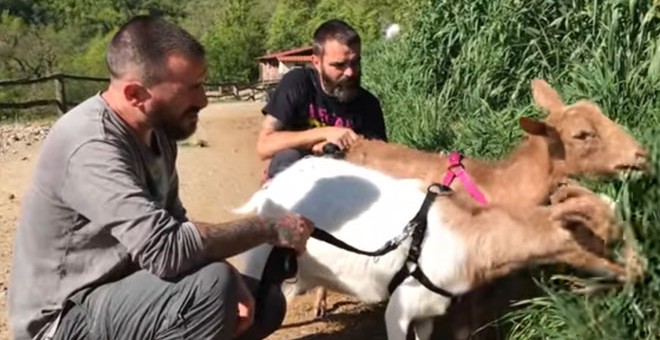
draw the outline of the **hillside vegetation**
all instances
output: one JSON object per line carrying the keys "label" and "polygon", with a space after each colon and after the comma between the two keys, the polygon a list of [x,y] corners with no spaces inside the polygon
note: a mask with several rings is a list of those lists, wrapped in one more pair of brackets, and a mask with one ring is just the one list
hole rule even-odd
{"label": "hillside vegetation", "polygon": [[584,97],[595,101],[610,118],[624,126],[652,151],[654,174],[637,181],[599,181],[584,179],[585,185],[614,197],[619,201],[618,210],[649,264],[645,281],[634,286],[605,292],[592,297],[573,294],[543,276],[537,278],[549,295],[525,303],[524,308],[500,322],[512,326],[508,339],[659,339],[660,335],[660,189],[658,185],[658,161],[660,141],[660,1],[615,1],[491,0],[455,1],[436,0],[427,2],[408,32],[395,42],[385,42],[371,51],[365,61],[366,86],[376,92],[384,103],[388,126],[394,140],[428,150],[460,150],[472,156],[497,159],[510,151],[523,133],[516,122],[521,115],[541,117],[545,114],[533,107],[529,80],[536,77],[546,79],[569,104]]}

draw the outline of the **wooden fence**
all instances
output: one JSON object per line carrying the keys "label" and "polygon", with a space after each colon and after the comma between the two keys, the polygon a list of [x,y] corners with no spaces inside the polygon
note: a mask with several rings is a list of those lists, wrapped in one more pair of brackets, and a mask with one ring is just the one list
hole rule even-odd
{"label": "wooden fence", "polygon": [[[0,80],[0,90],[4,87],[11,87],[53,82],[54,86],[53,93],[55,98],[41,99],[33,99],[20,102],[0,102],[0,110],[5,109],[26,109],[44,106],[55,106],[59,114],[64,114],[70,108],[79,103],[68,100],[65,83],[66,80],[75,81],[86,81],[108,83],[110,79],[106,78],[73,75],[58,73],[43,77],[28,79],[6,80]],[[268,92],[276,86],[277,82],[237,83],[205,83],[207,97],[211,100],[249,100],[253,101],[268,98]]]}

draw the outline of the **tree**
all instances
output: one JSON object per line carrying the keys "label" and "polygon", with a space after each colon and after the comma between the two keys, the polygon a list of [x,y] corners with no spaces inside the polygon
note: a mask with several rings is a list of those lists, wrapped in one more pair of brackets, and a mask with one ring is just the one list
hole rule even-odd
{"label": "tree", "polygon": [[184,2],[173,0],[43,0],[42,4],[53,16],[53,20],[58,28],[77,26],[83,29],[82,35],[87,38],[107,33],[122,24],[130,18],[136,15],[143,14],[158,15],[176,21],[181,19],[185,14]]}
{"label": "tree", "polygon": [[209,79],[215,81],[252,81],[258,78],[258,65],[254,59],[264,52],[263,43],[265,35],[264,28],[252,11],[253,6],[255,6],[256,0],[227,0],[212,28],[204,37],[203,42],[208,50],[209,74]]}
{"label": "tree", "polygon": [[23,19],[5,13],[0,16],[0,31],[4,33],[0,37],[0,67],[3,71],[4,76],[25,78],[26,77],[40,77],[60,70],[61,62],[67,54],[73,54],[79,50],[74,47],[78,44],[78,40],[74,38],[77,34],[74,27],[58,31],[51,25],[31,25]]}
{"label": "tree", "polygon": [[266,48],[270,51],[275,51],[303,46],[310,44],[312,39],[308,24],[318,0],[279,0],[268,26]]}

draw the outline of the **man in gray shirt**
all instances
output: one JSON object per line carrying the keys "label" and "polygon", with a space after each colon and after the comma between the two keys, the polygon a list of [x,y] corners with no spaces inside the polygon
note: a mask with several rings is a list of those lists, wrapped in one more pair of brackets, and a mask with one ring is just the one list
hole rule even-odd
{"label": "man in gray shirt", "polygon": [[297,215],[287,215],[271,219],[255,217],[214,225],[189,220],[179,198],[176,163],[177,151],[176,140],[186,139],[195,131],[199,112],[207,103],[203,83],[206,73],[204,48],[184,30],[161,19],[139,15],[121,27],[108,46],[107,61],[111,79],[108,89],[86,100],[58,120],[45,140],[34,172],[33,183],[26,195],[15,239],[13,263],[9,288],[9,317],[14,339],[228,339],[240,334],[243,338],[260,339],[275,331],[283,319],[286,306],[277,284],[269,286],[239,274],[225,259],[262,244],[302,251],[313,227],[309,221]]}

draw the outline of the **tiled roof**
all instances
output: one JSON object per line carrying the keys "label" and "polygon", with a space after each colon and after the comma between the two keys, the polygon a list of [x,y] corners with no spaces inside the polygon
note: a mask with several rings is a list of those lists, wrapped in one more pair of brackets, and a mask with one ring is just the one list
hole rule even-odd
{"label": "tiled roof", "polygon": [[311,62],[311,56],[280,56],[282,57],[277,57],[277,60],[281,62]]}

